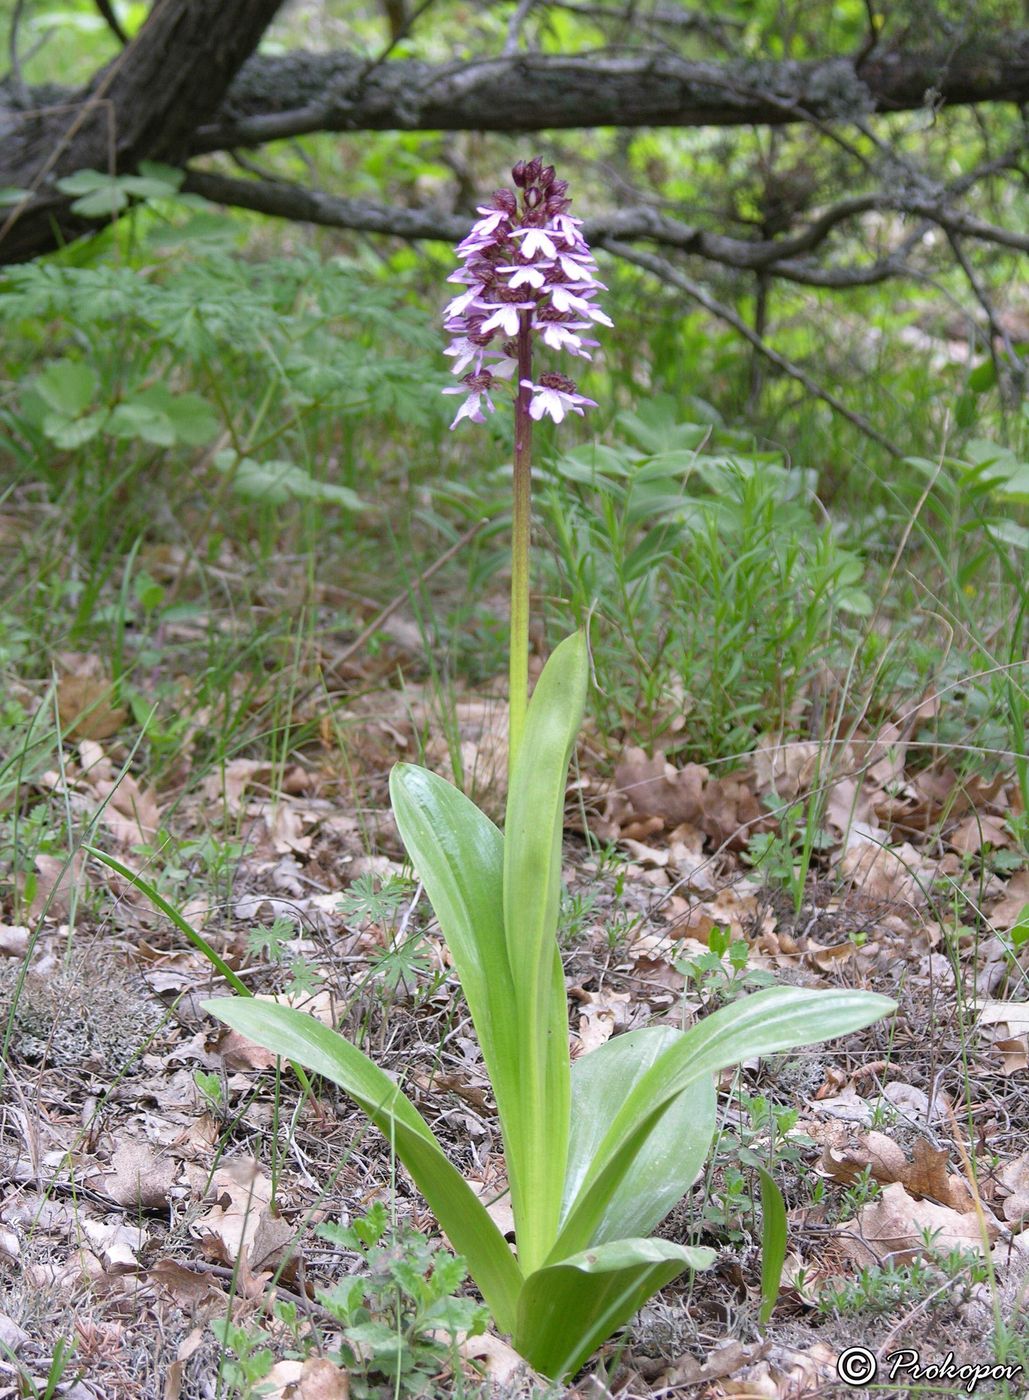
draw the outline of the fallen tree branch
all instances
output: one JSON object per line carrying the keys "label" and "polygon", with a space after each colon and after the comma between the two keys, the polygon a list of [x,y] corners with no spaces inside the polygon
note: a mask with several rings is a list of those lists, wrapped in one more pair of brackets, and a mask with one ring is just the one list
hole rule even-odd
{"label": "fallen tree branch", "polygon": [[624,53],[602,52],[568,56],[516,53],[438,66],[415,60],[393,61],[366,75],[364,61],[349,53],[256,55],[240,71],[221,114],[197,131],[193,152],[213,151],[320,131],[403,130],[527,131],[605,126],[702,126],[777,125],[805,121],[829,121],[923,108],[930,89],[936,105],[1029,101],[1029,29],[945,46],[936,51],[878,50],[858,67],[850,57],[813,61],[689,60],[664,50]]}
{"label": "fallen tree branch", "polygon": [[[776,239],[746,240],[708,232],[675,220],[646,207],[616,211],[587,220],[583,231],[592,244],[642,239],[739,271],[759,272],[801,285],[837,290],[873,285],[898,277],[922,278],[906,261],[908,255],[934,223],[952,232],[1017,247],[1027,240],[1024,235],[997,228],[927,200],[893,202],[881,193],[845,200],[818,217],[802,232]],[[430,208],[414,209],[378,205],[283,182],[241,180],[213,172],[190,169],[183,188],[218,203],[301,222],[413,240],[458,242],[467,232],[469,216]],[[890,253],[868,264],[834,266],[796,257],[797,252],[812,251],[840,224],[865,212],[890,210],[923,214],[920,226]]]}

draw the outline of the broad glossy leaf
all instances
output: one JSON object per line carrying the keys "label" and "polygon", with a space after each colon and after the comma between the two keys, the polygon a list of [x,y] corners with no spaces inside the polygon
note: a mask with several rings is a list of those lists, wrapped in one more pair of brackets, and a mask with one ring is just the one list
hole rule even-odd
{"label": "broad glossy leaf", "polygon": [[504,934],[502,892],[503,870],[503,837],[495,824],[452,784],[420,766],[397,764],[389,777],[392,807],[403,842],[429,897],[454,962],[473,1020],[506,1134],[514,1129],[518,1106],[515,1085],[520,1060],[514,991]]}
{"label": "broad glossy leaf", "polygon": [[517,1014],[519,1067],[519,1110],[508,1136],[509,1164],[520,1263],[526,1275],[539,1266],[549,1253],[557,1234],[567,1157],[570,1103],[570,1076],[566,995],[556,933],[560,899],[563,815],[568,763],[584,709],[588,677],[586,639],[580,632],[566,639],[554,650],[539,679],[527,711],[525,728],[508,795],[504,841],[503,903],[505,932]]}
{"label": "broad glossy leaf", "polygon": [[713,1013],[687,1031],[657,1059],[626,1098],[597,1150],[561,1236],[574,1241],[591,1239],[622,1182],[630,1179],[634,1161],[666,1106],[686,1088],[748,1058],[806,1045],[861,1029],[896,1009],[895,1001],[875,993],[776,987],[747,996]]}
{"label": "broad glossy leaf", "polygon": [[[570,1241],[560,1234],[550,1259],[560,1258],[581,1246],[649,1234],[689,1190],[706,1159],[717,1120],[713,1077],[691,1085],[660,1114],[636,1156],[631,1174],[614,1193],[588,1241]],[[569,1217],[593,1159],[622,1103],[659,1056],[684,1034],[672,1027],[652,1027],[618,1036],[573,1063],[571,1079],[571,1136],[561,1220]]]}
{"label": "broad glossy leaf", "polygon": [[516,1320],[516,1302],[523,1279],[513,1255],[479,1199],[446,1157],[428,1125],[388,1075],[348,1041],[307,1014],[286,1007],[236,998],[224,998],[203,1002],[204,1009],[275,1054],[294,1060],[342,1087],[392,1144],[457,1252],[465,1257],[469,1269],[502,1331],[512,1331]]}
{"label": "broad glossy leaf", "polygon": [[631,1317],[653,1293],[687,1269],[707,1269],[715,1258],[714,1250],[689,1247],[658,1239],[626,1239],[603,1244],[536,1271],[526,1281],[518,1304],[518,1322],[513,1341],[517,1351],[546,1376],[559,1379],[577,1370],[600,1344]]}

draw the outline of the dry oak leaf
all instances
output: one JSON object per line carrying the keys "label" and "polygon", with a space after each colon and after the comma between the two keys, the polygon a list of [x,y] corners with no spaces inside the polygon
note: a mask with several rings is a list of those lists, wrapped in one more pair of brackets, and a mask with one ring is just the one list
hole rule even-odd
{"label": "dry oak leaf", "polygon": [[998,1172],[998,1181],[1009,1193],[1003,1203],[1003,1215],[1010,1224],[1017,1224],[1021,1230],[1029,1229],[1029,1154],[1024,1154],[1018,1158],[1004,1165]]}
{"label": "dry oak leaf", "polygon": [[472,1338],[467,1338],[459,1343],[458,1350],[465,1359],[474,1362],[498,1388],[505,1390],[528,1365],[510,1345],[492,1333],[487,1332]]}
{"label": "dry oak leaf", "polygon": [[699,1385],[733,1375],[744,1367],[757,1361],[767,1349],[767,1343],[763,1342],[747,1345],[733,1339],[715,1347],[702,1362],[690,1354],[685,1354],[657,1378],[662,1388],[675,1388]]}
{"label": "dry oak leaf", "polygon": [[129,846],[150,844],[157,832],[160,824],[160,816],[155,789],[151,787],[141,791],[131,774],[125,774],[118,780],[98,779],[92,784],[100,799],[108,799],[102,813],[102,821],[117,842]]}
{"label": "dry oak leaf", "polygon": [[305,1361],[289,1360],[275,1362],[262,1384],[261,1393],[269,1400],[347,1400],[350,1394],[348,1372],[333,1365],[327,1358],[311,1357]]}
{"label": "dry oak leaf", "polygon": [[[885,1187],[880,1198],[865,1205],[855,1219],[841,1229],[841,1241],[855,1264],[864,1268],[874,1259],[905,1263],[927,1253],[926,1239],[931,1237],[933,1251],[948,1252],[956,1248],[969,1249],[984,1254],[984,1241],[977,1211],[962,1212],[924,1200],[915,1200],[898,1181]],[[986,1249],[999,1233],[999,1229],[988,1213],[984,1213],[987,1235]]]}
{"label": "dry oak leaf", "polygon": [[945,1149],[937,1150],[924,1138],[917,1139],[913,1149],[913,1160],[909,1162],[902,1148],[890,1138],[879,1132],[873,1131],[860,1136],[856,1146],[838,1147],[828,1144],[823,1150],[822,1165],[836,1181],[846,1184],[853,1181],[863,1169],[869,1169],[874,1179],[881,1184],[899,1183],[914,1196],[927,1197],[963,1214],[974,1209],[974,1201],[967,1185],[962,1178],[947,1171],[947,1154]]}
{"label": "dry oak leaf", "polygon": [[74,888],[81,874],[84,861],[83,852],[79,850],[75,852],[70,862],[61,857],[44,853],[36,855],[34,859],[37,875],[36,891],[29,912],[32,919],[37,920],[45,914],[47,918],[56,921],[64,920],[69,915]]}
{"label": "dry oak leaf", "polygon": [[1024,869],[1017,872],[1007,883],[1003,897],[989,910],[989,921],[992,928],[999,932],[1007,932],[1018,923],[1029,900],[1029,869]]}
{"label": "dry oak leaf", "polygon": [[95,1184],[108,1196],[119,1204],[128,1207],[160,1208],[167,1203],[172,1193],[178,1172],[177,1164],[168,1156],[158,1158],[149,1144],[141,1139],[127,1139],[119,1143],[112,1157],[110,1173],[104,1175]]}
{"label": "dry oak leaf", "polygon": [[750,783],[737,778],[711,779],[708,768],[692,763],[677,770],[659,749],[651,759],[641,748],[627,747],[614,772],[615,787],[609,795],[600,826],[611,836],[618,835],[631,826],[636,839],[644,834],[637,823],[646,823],[646,836],[655,833],[650,821],[658,817],[669,830],[685,824],[702,832],[716,845],[743,845],[764,814]]}
{"label": "dry oak leaf", "polygon": [[27,953],[30,930],[27,925],[9,925],[0,923],[0,957],[11,957],[22,958]]}
{"label": "dry oak leaf", "polygon": [[1010,1001],[991,999],[982,1004],[981,1020],[984,1025],[1007,1024],[1011,1038],[1029,1036],[1029,1001]]}
{"label": "dry oak leaf", "polygon": [[65,674],[57,683],[57,696],[59,719],[67,737],[102,739],[113,736],[122,726],[129,714],[124,707],[111,705],[114,684],[105,678],[86,675]]}
{"label": "dry oak leaf", "polygon": [[[809,792],[816,783],[816,772],[823,749],[819,743],[811,741],[779,742],[769,736],[763,736],[758,742],[754,755],[754,766],[757,789],[761,792],[770,791],[784,801],[791,801],[800,794]],[[838,767],[845,770],[851,766],[849,762],[837,758]]]}
{"label": "dry oak leaf", "polygon": [[273,1068],[278,1057],[234,1029],[222,1028],[217,1033],[213,1043],[208,1046],[208,1054],[218,1059],[227,1071],[236,1072],[260,1071]]}
{"label": "dry oak leaf", "polygon": [[162,1258],[154,1263],[148,1272],[149,1279],[161,1285],[169,1294],[176,1304],[185,1309],[192,1310],[199,1304],[215,1299],[222,1299],[224,1295],[216,1280],[209,1275],[189,1268],[170,1258]]}
{"label": "dry oak leaf", "polygon": [[224,1163],[214,1174],[209,1195],[214,1201],[209,1211],[190,1226],[191,1235],[204,1241],[221,1262],[232,1264],[244,1254],[251,1270],[258,1270],[286,1245],[294,1234],[291,1227],[271,1212],[272,1182],[255,1160],[243,1158]]}
{"label": "dry oak leaf", "polygon": [[135,1272],[138,1267],[137,1253],[148,1243],[145,1230],[119,1222],[110,1223],[98,1220],[84,1219],[82,1223],[83,1232],[108,1273],[120,1273]]}
{"label": "dry oak leaf", "polygon": [[920,876],[928,875],[922,856],[907,842],[897,848],[889,848],[872,841],[863,841],[846,849],[839,863],[839,873],[854,885],[866,898],[904,904],[922,904],[925,898]]}
{"label": "dry oak leaf", "polygon": [[995,816],[974,814],[964,820],[947,838],[947,844],[953,849],[963,854],[978,854],[987,843],[993,849],[1011,847],[1013,843],[1012,834],[1001,818]]}
{"label": "dry oak leaf", "polygon": [[444,727],[446,732],[433,734],[426,747],[426,763],[435,771],[455,782],[452,746],[452,737],[455,727],[459,740],[460,769],[469,792],[480,801],[484,798],[494,806],[506,795],[509,745],[507,706],[494,697],[456,702],[451,722]]}
{"label": "dry oak leaf", "polygon": [[597,1048],[611,1038],[616,1029],[624,1028],[628,1021],[629,1005],[632,999],[629,993],[602,992],[596,993],[578,990],[574,995],[581,1008],[578,1023],[577,1049],[573,1047],[573,1054],[581,1055]]}
{"label": "dry oak leaf", "polygon": [[999,1053],[1001,1058],[1001,1071],[1005,1076],[1023,1072],[1029,1068],[1029,1038],[1024,1036],[1010,1038],[996,1041],[993,1046],[993,1050]]}

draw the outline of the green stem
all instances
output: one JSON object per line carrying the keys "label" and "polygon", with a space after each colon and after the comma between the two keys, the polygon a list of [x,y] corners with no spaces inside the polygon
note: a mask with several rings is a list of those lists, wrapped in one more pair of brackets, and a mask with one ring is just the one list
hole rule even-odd
{"label": "green stem", "polygon": [[509,777],[513,773],[524,728],[528,688],[529,606],[530,600],[529,561],[531,515],[531,391],[521,386],[523,380],[530,381],[532,368],[531,313],[521,312],[517,341],[518,357],[514,461],[511,606],[510,621],[509,722]]}

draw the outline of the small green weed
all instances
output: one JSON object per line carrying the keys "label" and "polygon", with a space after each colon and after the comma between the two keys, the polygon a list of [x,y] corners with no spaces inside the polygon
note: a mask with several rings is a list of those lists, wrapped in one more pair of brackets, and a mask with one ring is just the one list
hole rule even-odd
{"label": "small green weed", "polygon": [[[319,1301],[341,1325],[345,1344],[338,1361],[351,1371],[352,1392],[358,1396],[373,1394],[372,1378],[386,1376],[407,1394],[425,1393],[448,1358],[459,1335],[477,1335],[484,1331],[488,1316],[486,1308],[457,1293],[467,1277],[465,1263],[410,1226],[402,1225],[390,1232],[386,1206],[376,1202],[364,1217],[349,1226],[323,1225],[318,1228],[319,1236],[355,1255],[361,1272],[318,1294]],[[441,1331],[449,1338],[449,1346],[435,1336]]]}
{"label": "small green weed", "polygon": [[956,1249],[945,1253],[934,1251],[901,1264],[889,1261],[862,1269],[856,1279],[846,1282],[838,1288],[826,1290],[818,1297],[817,1310],[823,1316],[848,1317],[856,1314],[887,1315],[938,1296],[951,1283],[965,1276],[969,1286],[987,1281],[988,1269],[979,1255],[972,1251]]}
{"label": "small green weed", "polygon": [[675,969],[686,977],[686,988],[694,988],[711,1009],[726,1004],[753,990],[774,984],[775,977],[765,970],[749,967],[750,948],[745,939],[733,939],[730,931],[716,926],[709,931],[707,951],[691,959],[679,959],[674,962]]}

